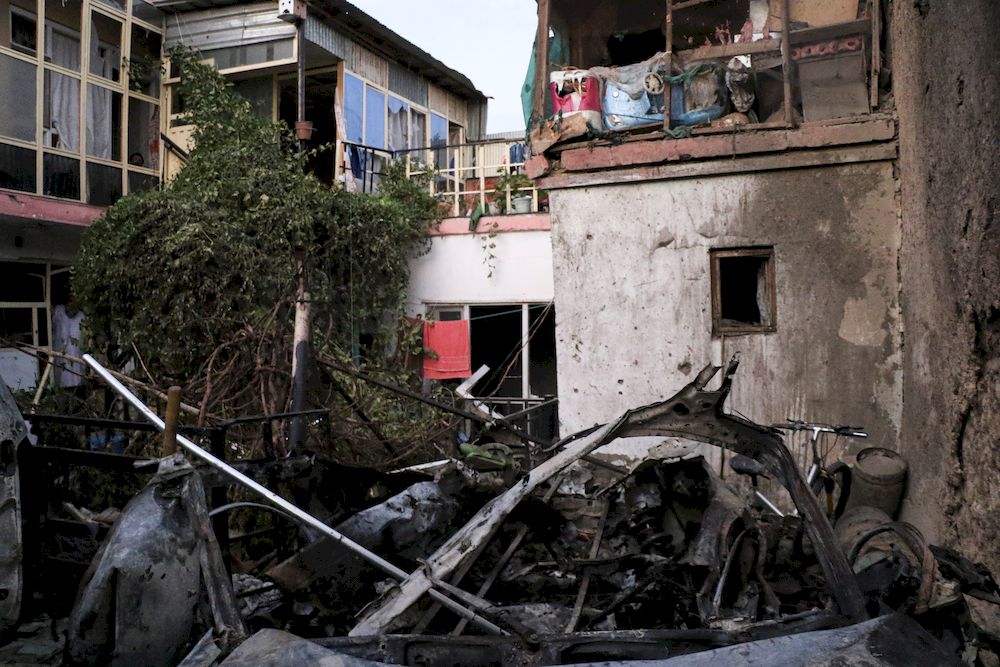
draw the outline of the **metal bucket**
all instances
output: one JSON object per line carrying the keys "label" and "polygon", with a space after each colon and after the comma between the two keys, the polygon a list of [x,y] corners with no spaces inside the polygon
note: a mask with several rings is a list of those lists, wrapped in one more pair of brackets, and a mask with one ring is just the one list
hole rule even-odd
{"label": "metal bucket", "polygon": [[852,467],[851,489],[845,511],[860,506],[868,506],[880,509],[892,518],[896,518],[904,489],[908,463],[897,453],[888,449],[873,447],[865,449],[858,453],[855,463]]}

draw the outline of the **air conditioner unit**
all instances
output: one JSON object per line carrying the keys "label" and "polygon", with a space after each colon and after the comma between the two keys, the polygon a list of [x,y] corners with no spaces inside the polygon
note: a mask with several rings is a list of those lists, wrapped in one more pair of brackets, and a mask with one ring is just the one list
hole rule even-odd
{"label": "air conditioner unit", "polygon": [[287,22],[294,23],[300,20],[304,20],[306,16],[306,8],[304,0],[279,0],[278,14],[278,18]]}

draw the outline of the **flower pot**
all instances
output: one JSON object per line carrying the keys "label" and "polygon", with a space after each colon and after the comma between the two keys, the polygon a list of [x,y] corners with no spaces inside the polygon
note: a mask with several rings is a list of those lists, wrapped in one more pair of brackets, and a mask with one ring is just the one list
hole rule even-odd
{"label": "flower pot", "polygon": [[313,125],[312,121],[295,121],[295,135],[298,140],[303,141],[308,141],[311,139],[313,132]]}
{"label": "flower pot", "polygon": [[520,214],[531,213],[531,207],[532,199],[531,195],[522,195],[511,198],[513,213]]}

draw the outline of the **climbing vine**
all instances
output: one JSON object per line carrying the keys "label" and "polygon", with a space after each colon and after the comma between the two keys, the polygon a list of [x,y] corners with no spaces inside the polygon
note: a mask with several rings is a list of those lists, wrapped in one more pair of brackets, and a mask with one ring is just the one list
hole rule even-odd
{"label": "climbing vine", "polygon": [[[187,401],[199,407],[199,421],[288,409],[291,338],[296,282],[295,252],[304,251],[313,309],[313,341],[317,355],[344,360],[357,356],[362,333],[369,345],[368,361],[401,382],[408,379],[397,343],[408,276],[408,259],[425,244],[427,227],[437,221],[437,204],[427,193],[427,184],[406,178],[402,165],[387,165],[378,195],[364,195],[326,186],[304,170],[308,155],[299,154],[293,135],[285,125],[260,117],[213,68],[200,62],[197,53],[181,49],[170,54],[181,75],[179,92],[184,103],[184,120],[193,126],[193,146],[183,169],[161,189],[122,198],[87,231],[73,275],[73,290],[86,315],[91,339],[134,360],[137,375],[155,387],[181,384]],[[407,428],[440,429],[441,421],[343,378],[317,370],[310,389],[312,405],[336,407],[344,416],[342,432],[327,434],[334,438],[398,439]]]}

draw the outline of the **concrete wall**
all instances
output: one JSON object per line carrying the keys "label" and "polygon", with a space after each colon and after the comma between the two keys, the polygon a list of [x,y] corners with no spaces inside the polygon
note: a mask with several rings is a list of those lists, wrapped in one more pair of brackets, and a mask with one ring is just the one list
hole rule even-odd
{"label": "concrete wall", "polygon": [[994,0],[893,2],[890,18],[893,85],[899,118],[901,194],[903,230],[901,296],[906,330],[904,423],[901,449],[911,462],[910,490],[903,514],[936,540],[950,542],[971,558],[984,560],[994,573],[1000,572],[1000,552],[995,543],[1000,530],[1000,334],[1000,177],[1000,116],[996,110],[1000,84],[996,71],[1000,50],[996,34],[1000,21],[1000,4]]}
{"label": "concrete wall", "polygon": [[[476,234],[462,234],[431,237],[430,251],[414,259],[410,264],[411,277],[407,301],[410,314],[422,313],[423,303],[494,303],[549,302],[553,297],[552,252],[549,232],[545,231],[499,233],[492,237]],[[492,250],[494,267],[491,277],[484,242],[497,244]]]}
{"label": "concrete wall", "polygon": [[[563,434],[609,419],[625,409],[664,399],[686,384],[706,364],[740,351],[742,361],[729,407],[765,424],[789,417],[862,425],[873,435],[869,443],[897,447],[902,407],[901,346],[897,267],[900,238],[892,163],[879,162],[828,167],[562,190],[551,192],[561,419]],[[709,248],[773,244],[776,258],[777,330],[771,333],[712,340]]]}

